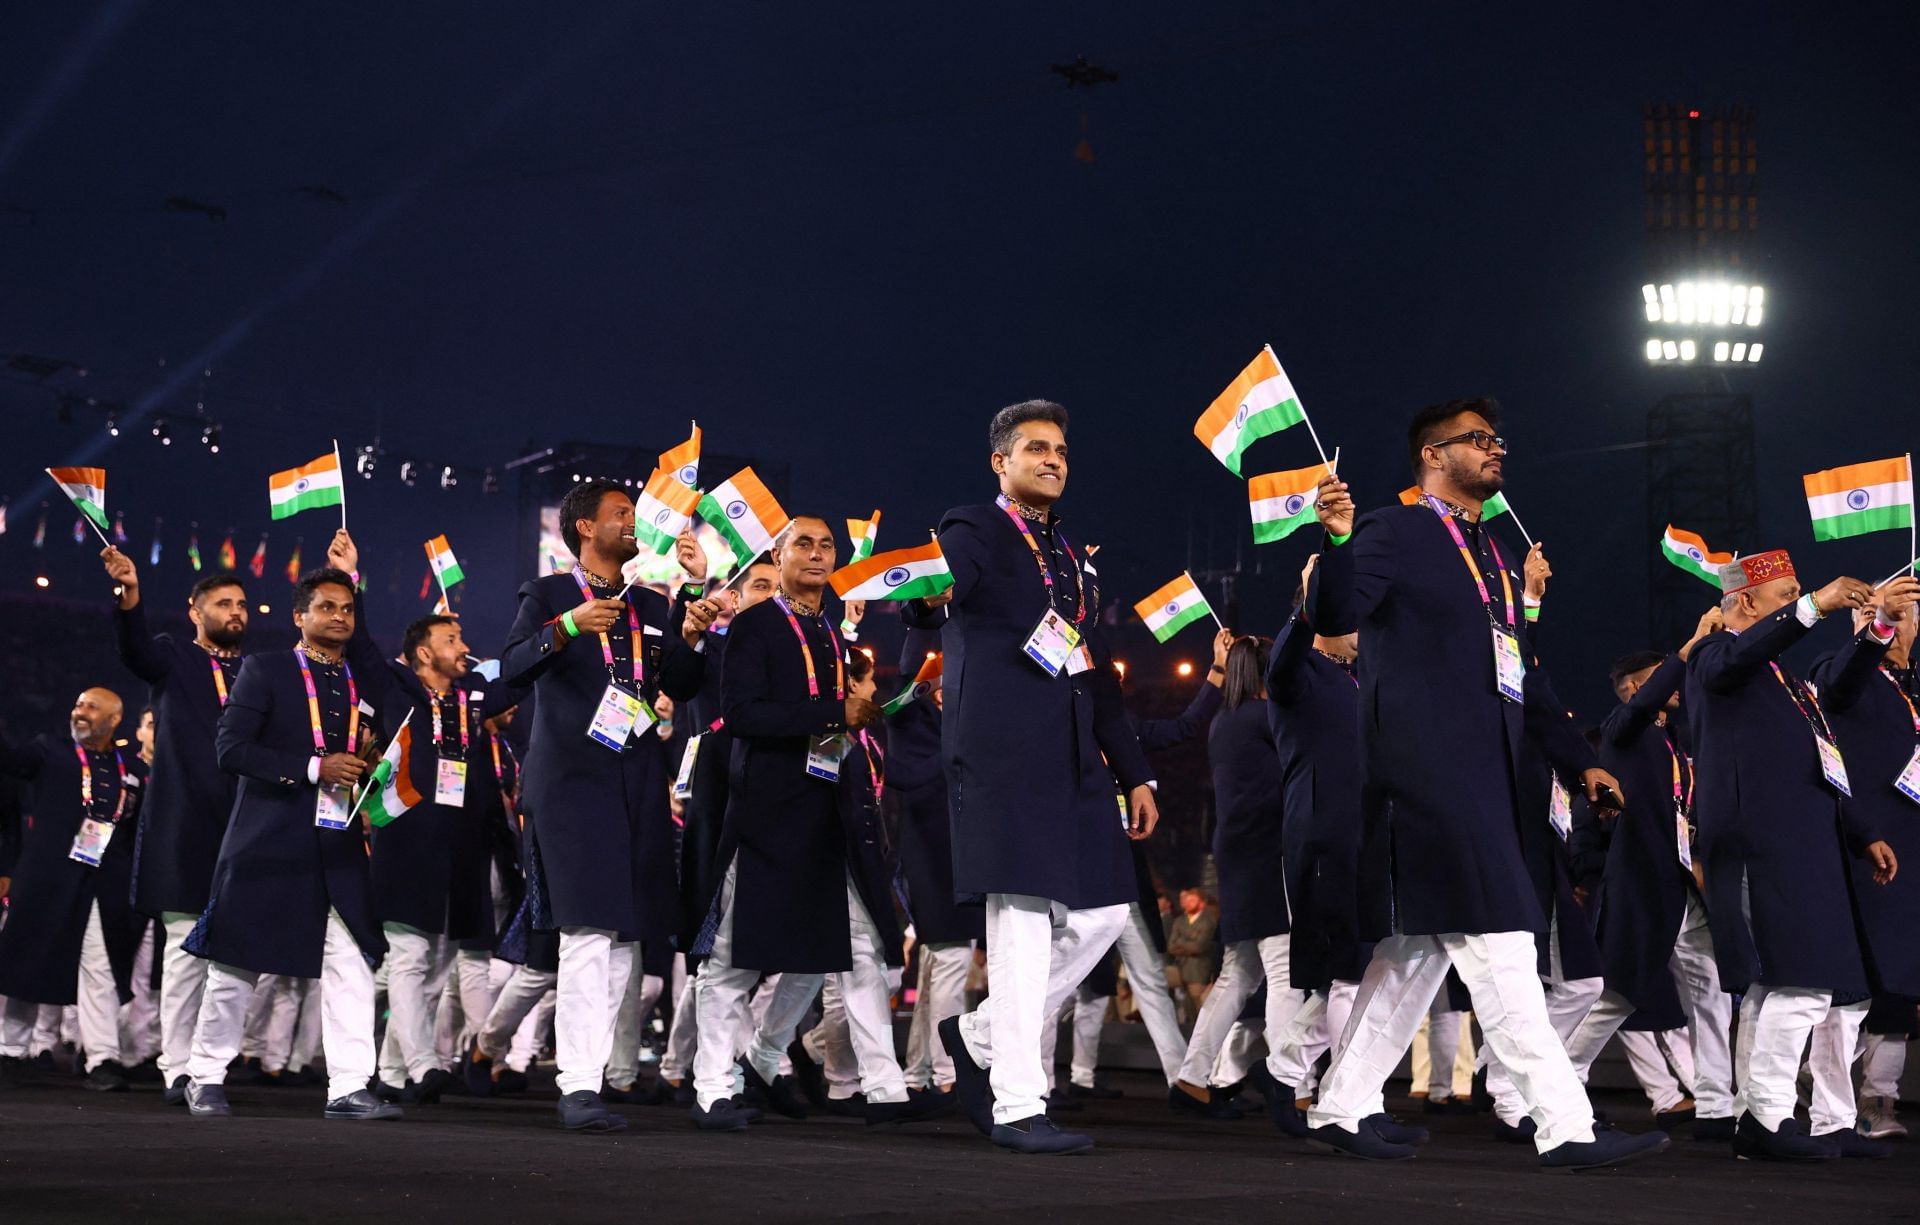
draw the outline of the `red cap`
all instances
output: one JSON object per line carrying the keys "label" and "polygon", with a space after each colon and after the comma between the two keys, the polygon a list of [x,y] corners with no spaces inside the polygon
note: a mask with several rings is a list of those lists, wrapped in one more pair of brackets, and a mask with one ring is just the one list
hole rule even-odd
{"label": "red cap", "polygon": [[1729,595],[1779,578],[1795,576],[1796,571],[1786,550],[1772,550],[1740,558],[1719,568],[1719,576],[1723,594]]}

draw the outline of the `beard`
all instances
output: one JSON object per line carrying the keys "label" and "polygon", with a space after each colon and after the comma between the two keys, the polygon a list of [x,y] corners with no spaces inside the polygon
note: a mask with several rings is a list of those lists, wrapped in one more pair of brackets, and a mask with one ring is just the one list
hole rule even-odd
{"label": "beard", "polygon": [[619,534],[602,543],[596,539],[596,543],[601,543],[601,550],[604,555],[622,564],[636,556],[639,550],[637,540],[632,534]]}
{"label": "beard", "polygon": [[231,650],[239,646],[246,632],[245,621],[230,620],[219,624],[209,621],[204,624],[204,632],[209,642],[222,650]]}
{"label": "beard", "polygon": [[1484,501],[1501,492],[1504,487],[1503,475],[1486,471],[1481,462],[1476,460],[1459,466],[1448,474],[1456,488],[1476,499]]}

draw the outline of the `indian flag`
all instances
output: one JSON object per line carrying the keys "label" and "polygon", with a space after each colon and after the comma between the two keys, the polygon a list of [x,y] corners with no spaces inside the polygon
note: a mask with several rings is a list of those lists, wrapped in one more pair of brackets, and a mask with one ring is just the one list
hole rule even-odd
{"label": "indian flag", "polygon": [[272,474],[270,478],[270,511],[272,520],[286,518],[305,510],[344,505],[344,489],[338,454],[330,452],[305,465]]}
{"label": "indian flag", "polygon": [[1733,553],[1712,553],[1702,537],[1669,524],[1665,530],[1661,544],[1663,554],[1672,564],[1719,589],[1721,585],[1718,568],[1734,561]]}
{"label": "indian flag", "polygon": [[879,553],[835,571],[828,581],[841,599],[902,600],[931,596],[951,588],[954,581],[938,542],[934,540],[918,547]]}
{"label": "indian flag", "polygon": [[1240,460],[1247,447],[1260,438],[1282,431],[1305,420],[1305,413],[1297,395],[1270,347],[1266,347],[1213,402],[1193,427],[1195,435],[1235,476],[1241,475]]}
{"label": "indian flag", "polygon": [[671,553],[679,536],[686,530],[701,499],[700,491],[684,485],[673,471],[661,467],[652,474],[635,502],[635,539],[661,555]]}
{"label": "indian flag", "polygon": [[1816,541],[1834,540],[1880,530],[1909,529],[1913,526],[1913,486],[1910,456],[1899,457],[1822,471],[1802,477]]}
{"label": "indian flag", "polygon": [[743,469],[709,492],[700,500],[698,509],[701,517],[726,539],[735,556],[737,565],[743,565],[769,550],[791,520],[749,466]]}
{"label": "indian flag", "polygon": [[673,473],[679,481],[690,488],[697,488],[702,435],[697,423],[692,424],[691,435],[688,440],[659,455],[658,467]]}
{"label": "indian flag", "polygon": [[[1482,521],[1491,519],[1510,511],[1503,492],[1495,494],[1483,502],[1481,517]],[[1398,496],[1401,503],[1405,505],[1415,505],[1420,504],[1424,496],[1423,490],[1417,485],[1402,490]]]}
{"label": "indian flag", "polygon": [[1184,573],[1135,605],[1135,610],[1159,642],[1164,643],[1186,626],[1213,613],[1205,597],[1189,575]]}
{"label": "indian flag", "polygon": [[1318,483],[1328,471],[1325,464],[1302,469],[1258,475],[1249,479],[1248,490],[1254,538],[1257,543],[1271,543],[1282,539],[1299,529],[1318,522],[1315,506]]}
{"label": "indian flag", "polygon": [[930,651],[909,686],[882,706],[884,715],[893,716],[913,702],[927,696],[943,674],[943,653]]}
{"label": "indian flag", "polygon": [[91,520],[103,531],[107,525],[105,506],[105,488],[106,474],[103,468],[82,467],[46,468],[45,470],[81,513]]}
{"label": "indian flag", "polygon": [[850,563],[864,560],[871,556],[877,539],[877,528],[882,513],[877,508],[868,520],[845,520],[852,545],[852,553]]}
{"label": "indian flag", "polygon": [[371,824],[376,827],[385,826],[422,802],[423,796],[413,785],[410,772],[411,724],[403,724],[374,769],[358,803],[365,811]]}
{"label": "indian flag", "polygon": [[462,581],[464,574],[443,533],[426,542],[424,546],[431,568],[443,591]]}

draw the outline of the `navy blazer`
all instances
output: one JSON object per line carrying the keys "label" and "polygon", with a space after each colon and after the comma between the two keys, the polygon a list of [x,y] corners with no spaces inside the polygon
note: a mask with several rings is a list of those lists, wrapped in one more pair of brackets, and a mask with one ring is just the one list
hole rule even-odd
{"label": "navy blazer", "polygon": [[[529,747],[523,762],[526,861],[533,927],[542,930],[581,925],[615,931],[627,938],[665,939],[674,931],[677,906],[674,830],[668,801],[672,775],[660,737],[640,733],[618,752],[588,738],[587,729],[610,680],[597,634],[562,639],[558,619],[584,601],[571,573],[534,578],[520,588],[518,613],[502,655],[502,681],[536,693]],[[664,692],[678,704],[698,694],[708,662],[671,628],[672,611],[666,597],[638,585],[627,596],[641,623],[644,696]],[[618,678],[625,683],[633,676],[633,636],[624,616],[608,632]]]}
{"label": "navy blazer", "polygon": [[165,912],[199,915],[208,900],[212,875],[234,800],[237,780],[219,767],[213,742],[223,703],[212,670],[218,666],[230,693],[241,662],[212,656],[193,640],[166,633],[148,635],[144,602],[127,609],[114,608],[118,654],[128,669],[150,687],[155,723],[155,748],[149,792],[142,806],[136,837],[133,905],[138,912],[158,918]]}
{"label": "navy blazer", "polygon": [[[1714,947],[1723,987],[1738,994],[1754,984],[1831,991],[1844,1002],[1867,997],[1868,981],[1853,912],[1848,840],[1863,845],[1867,839],[1822,773],[1811,725],[1768,666],[1807,633],[1790,604],[1738,634],[1723,630],[1703,638],[1690,653],[1685,699],[1696,742],[1696,851],[1704,865]],[[1859,635],[1846,652],[1860,649]]]}
{"label": "navy blazer", "polygon": [[[957,903],[954,886],[951,818],[942,752],[942,711],[931,696],[916,699],[887,719],[888,781],[884,803],[890,808],[899,843],[900,874],[917,940],[933,945],[985,939],[983,908]],[[906,628],[899,664],[900,684],[909,684],[925,661],[928,651],[939,651],[944,613],[939,610],[922,626],[910,606],[901,609]]]}
{"label": "navy blazer", "polygon": [[[955,580],[945,629],[943,750],[950,793],[956,893],[968,897],[1004,892],[1044,897],[1075,909],[1129,903],[1138,896],[1127,838],[1114,796],[1115,780],[1125,793],[1152,780],[1152,771],[1128,723],[1094,602],[1081,626],[1093,665],[1076,675],[1049,675],[1023,653],[1023,645],[1049,608],[1048,591],[1021,532],[995,503],[951,509],[943,519],[938,539]],[[1055,519],[1051,525],[1030,524],[1053,580],[1054,606],[1071,619],[1078,604],[1081,576]]]}
{"label": "navy blazer", "polygon": [[1898,675],[1883,666],[1886,648],[1867,636],[1848,649],[1824,656],[1811,671],[1847,765],[1854,797],[1847,803],[1863,829],[1888,842],[1901,866],[1893,881],[1884,886],[1873,883],[1871,863],[1857,857],[1851,866],[1858,917],[1866,939],[1874,994],[1919,998],[1920,994],[1920,869],[1920,805],[1893,786],[1920,744],[1913,711],[1920,703],[1910,668]]}

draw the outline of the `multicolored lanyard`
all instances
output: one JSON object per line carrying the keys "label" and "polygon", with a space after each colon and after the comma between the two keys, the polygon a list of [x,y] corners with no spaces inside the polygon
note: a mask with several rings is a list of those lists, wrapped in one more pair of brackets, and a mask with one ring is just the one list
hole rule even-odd
{"label": "multicolored lanyard", "polygon": [[1691,770],[1686,771],[1684,785],[1682,757],[1669,734],[1662,737],[1670,753],[1673,797],[1678,810],[1683,813],[1691,812],[1691,797],[1694,781]]}
{"label": "multicolored lanyard", "polygon": [[1909,710],[1916,736],[1920,736],[1920,710],[1905,689],[1886,667],[1882,666],[1877,670],[1894,688]]}
{"label": "multicolored lanyard", "polygon": [[206,653],[212,670],[212,679],[220,707],[226,706],[228,698],[228,689],[225,674],[218,657],[210,651]]}
{"label": "multicolored lanyard", "polygon": [[[1476,559],[1453,516],[1437,498],[1427,495],[1425,502],[1441,519],[1463,559],[1475,583],[1482,603],[1492,620],[1493,600]],[[1508,569],[1500,553],[1497,542],[1489,532],[1487,538],[1500,578],[1504,596],[1506,627],[1510,630],[1516,627],[1515,607]]]}
{"label": "multicolored lanyard", "polygon": [[[997,496],[996,503],[1009,517],[1029,548],[1038,569],[1047,594],[1049,608],[1054,607],[1053,598],[1054,579],[1051,571],[1025,518],[1014,509],[1009,498],[1004,494]],[[1056,530],[1061,546],[1075,569],[1078,589],[1078,606],[1073,622],[1076,628],[1083,624],[1087,615],[1086,584],[1084,571],[1063,532]]]}
{"label": "multicolored lanyard", "polygon": [[[469,743],[469,696],[466,690],[455,687],[454,691],[457,703],[460,741],[460,760],[465,760]],[[437,754],[442,743],[444,732],[439,695],[429,689],[428,693],[432,717],[432,740]]]}
{"label": "multicolored lanyard", "polygon": [[[325,756],[328,751],[323,729],[317,689],[304,647],[296,647],[294,651],[305,688],[316,755]],[[343,658],[341,662],[347,686],[347,696],[349,709],[346,748],[342,751],[353,752],[357,744],[360,714],[356,687],[350,665]]]}
{"label": "multicolored lanyard", "polygon": [[[803,650],[810,699],[818,699],[821,695],[812,648],[791,605],[783,594],[776,594],[773,598],[785,615]],[[833,647],[836,672],[834,695],[836,701],[845,701],[844,662],[840,643],[832,628],[822,619],[822,624]]]}
{"label": "multicolored lanyard", "polygon": [[884,752],[872,740],[867,730],[863,728],[856,734],[865,754],[876,801],[883,799],[885,784]]}
{"label": "multicolored lanyard", "polygon": [[[84,817],[95,820],[93,809],[94,802],[91,764],[86,752],[79,743],[73,745],[79,765],[81,784],[81,796]],[[117,824],[126,809],[127,790],[123,780],[112,815],[106,819],[109,824]],[[118,777],[124,780],[126,776],[124,761],[120,750],[116,748],[113,753]]]}
{"label": "multicolored lanyard", "polygon": [[[632,656],[631,683],[638,687],[642,682],[644,673],[641,648],[642,634],[638,616],[630,598],[625,602],[630,632],[630,648]],[[616,664],[609,635],[602,630],[598,635],[606,668],[613,679],[617,680]],[[594,595],[581,568],[577,564],[571,573],[584,598],[589,601],[599,598]]]}
{"label": "multicolored lanyard", "polygon": [[1775,662],[1770,661],[1769,666],[1773,674],[1798,710],[1817,733],[1830,743],[1835,741],[1816,696],[1809,692],[1804,693],[1797,681],[1790,682],[1782,668]]}

